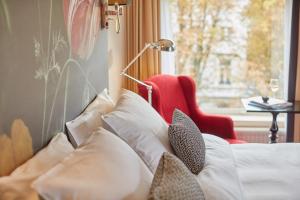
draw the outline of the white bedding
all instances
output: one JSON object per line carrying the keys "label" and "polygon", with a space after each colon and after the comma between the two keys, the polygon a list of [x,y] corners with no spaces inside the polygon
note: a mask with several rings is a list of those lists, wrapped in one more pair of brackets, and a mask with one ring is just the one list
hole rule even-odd
{"label": "white bedding", "polygon": [[222,139],[218,137],[211,135],[207,134],[203,134],[205,142],[206,150],[206,158],[205,165],[202,171],[196,177],[204,194],[206,200],[242,200],[244,199],[241,185],[235,165],[235,160],[229,143]]}
{"label": "white bedding", "polygon": [[242,145],[230,145],[235,159],[236,167],[242,186],[245,199],[254,200],[300,200],[300,144],[244,144]]}
{"label": "white bedding", "polygon": [[263,200],[300,200],[300,144],[241,144],[231,145],[222,139],[204,134],[206,149],[206,164],[204,168],[197,177],[199,183],[205,195],[206,199],[213,199],[224,200],[228,199]]}
{"label": "white bedding", "polygon": [[[300,144],[247,144],[231,145],[224,140],[212,135],[203,134],[206,148],[206,160],[204,168],[199,174],[195,176],[207,200],[293,200],[300,199]],[[92,139],[86,143],[91,142],[90,148],[84,145],[71,154],[52,169],[38,178],[32,186],[37,189],[43,182],[45,191],[57,196],[61,195],[65,199],[83,199],[87,198],[75,198],[79,195],[90,195],[91,199],[101,197],[101,199],[145,199],[150,188],[153,175],[142,161],[134,152],[131,148],[124,143],[120,138],[118,143],[115,136],[111,133],[112,141],[116,141],[115,145],[104,138]],[[3,176],[0,182],[0,199],[17,199],[14,197],[22,195],[28,199],[37,199],[36,193],[30,189],[33,179],[25,177],[15,179],[11,179]],[[32,165],[15,171],[12,176],[25,172],[28,174],[33,169],[40,169],[41,164],[49,164],[49,155],[44,159],[39,162],[38,168]],[[53,188],[62,191],[67,191],[67,193],[54,192]],[[120,189],[116,190],[120,184],[127,187]],[[79,155],[75,160],[69,159],[75,155]],[[86,164],[86,160],[91,161],[91,165]],[[136,170],[139,165],[143,170]],[[67,156],[60,153],[62,158]],[[62,185],[61,179],[65,183],[69,183]],[[106,168],[110,169],[103,174]],[[7,194],[15,196],[6,197]],[[69,143],[71,150],[74,148]],[[46,185],[51,182],[56,184]],[[104,184],[103,188],[98,185]],[[129,190],[130,195],[126,195]],[[100,196],[99,192],[104,192]],[[59,150],[58,147],[53,150]],[[42,196],[41,190],[38,190]],[[77,173],[79,168],[80,173]],[[82,192],[78,193],[80,189]],[[46,161],[46,163],[40,163]]]}

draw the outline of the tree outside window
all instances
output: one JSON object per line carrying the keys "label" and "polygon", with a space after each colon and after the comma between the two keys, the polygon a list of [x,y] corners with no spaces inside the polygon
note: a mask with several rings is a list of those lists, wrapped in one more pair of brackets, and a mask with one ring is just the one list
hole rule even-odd
{"label": "tree outside window", "polygon": [[176,74],[187,74],[193,77],[197,84],[197,91],[198,99],[203,108],[207,110],[218,108],[242,108],[240,98],[261,95],[272,95],[269,86],[269,82],[271,78],[278,78],[280,81],[280,87],[279,91],[276,95],[277,98],[283,98],[283,81],[285,33],[284,25],[285,0],[173,0],[169,0],[172,13],[172,22],[174,37],[177,46],[176,59]]}

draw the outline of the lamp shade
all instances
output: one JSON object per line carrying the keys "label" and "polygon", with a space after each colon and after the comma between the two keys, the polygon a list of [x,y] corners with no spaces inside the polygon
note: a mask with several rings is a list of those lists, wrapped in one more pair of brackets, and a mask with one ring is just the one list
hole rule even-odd
{"label": "lamp shade", "polygon": [[127,5],[131,4],[131,1],[133,0],[108,0],[108,5],[116,5],[114,4],[123,5]]}
{"label": "lamp shade", "polygon": [[173,41],[166,39],[161,39],[156,42],[151,43],[151,48],[156,49],[160,51],[164,51],[171,52],[175,51],[175,45]]}

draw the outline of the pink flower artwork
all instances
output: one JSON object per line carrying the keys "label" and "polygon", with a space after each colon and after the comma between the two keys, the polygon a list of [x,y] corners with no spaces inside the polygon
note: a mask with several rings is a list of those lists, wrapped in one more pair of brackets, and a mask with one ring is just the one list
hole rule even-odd
{"label": "pink flower artwork", "polygon": [[88,59],[91,55],[93,51],[97,38],[99,32],[100,24],[100,5],[99,0],[64,0],[63,4],[64,12],[64,19],[66,24],[69,43],[71,45],[72,53],[78,56],[82,59]]}

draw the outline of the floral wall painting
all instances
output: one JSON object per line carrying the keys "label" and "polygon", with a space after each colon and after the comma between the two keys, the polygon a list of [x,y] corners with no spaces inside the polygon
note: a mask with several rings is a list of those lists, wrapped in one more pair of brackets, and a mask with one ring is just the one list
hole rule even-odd
{"label": "floral wall painting", "polygon": [[[98,93],[108,86],[107,47],[107,31],[100,28],[100,11],[99,0],[0,0],[0,176],[6,175],[29,158],[35,153],[46,145],[53,136],[59,132],[65,131],[65,122],[74,119]],[[21,148],[23,153],[17,153]]]}
{"label": "floral wall painting", "polygon": [[28,128],[25,124],[21,119],[16,119],[13,123],[11,127],[11,131],[9,135],[4,134],[0,135],[0,176],[8,175],[11,171],[12,172],[15,168],[23,163],[33,155],[32,142],[31,134],[30,133]]}
{"label": "floral wall painting", "polygon": [[7,5],[6,1],[8,0],[0,0],[0,13],[1,23],[5,24],[6,28],[6,31],[7,29],[10,33],[12,31],[11,26],[10,19],[10,15]]}
{"label": "floral wall painting", "polygon": [[99,0],[98,1],[90,0],[64,0],[64,17],[67,28],[67,34],[69,39],[69,43],[74,54],[78,56],[83,59],[88,59],[92,53],[94,48],[95,43],[97,38],[100,26],[100,4]]}

